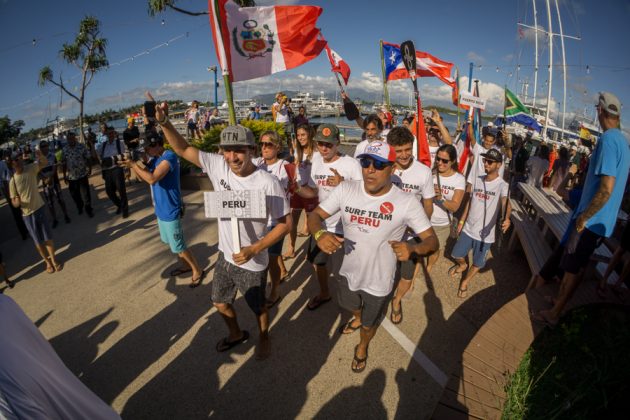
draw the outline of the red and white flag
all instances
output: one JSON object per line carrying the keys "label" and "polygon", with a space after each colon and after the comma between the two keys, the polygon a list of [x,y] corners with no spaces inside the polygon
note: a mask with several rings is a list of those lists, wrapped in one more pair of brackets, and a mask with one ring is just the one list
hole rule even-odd
{"label": "red and white flag", "polygon": [[339,73],[342,77],[346,85],[347,85],[351,72],[350,68],[347,63],[340,55],[326,45],[325,48],[332,68],[332,72]]}
{"label": "red and white flag", "polygon": [[316,26],[317,20],[323,9],[315,6],[283,6],[241,7],[232,0],[209,0],[208,2],[215,49],[224,75],[229,74],[230,80],[234,82],[252,79],[297,67],[311,60],[319,55],[327,42],[320,38],[320,31]]}

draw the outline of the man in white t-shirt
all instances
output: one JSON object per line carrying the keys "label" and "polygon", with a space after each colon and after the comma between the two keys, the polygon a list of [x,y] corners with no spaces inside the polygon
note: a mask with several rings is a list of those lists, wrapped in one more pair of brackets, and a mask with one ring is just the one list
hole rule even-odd
{"label": "man in white t-shirt", "polygon": [[[426,217],[430,219],[433,212],[433,198],[436,192],[433,185],[431,169],[414,158],[412,151],[414,137],[410,130],[404,127],[395,127],[388,133],[387,142],[395,152],[396,158],[392,175],[392,183],[405,192],[413,195],[422,206]],[[392,307],[390,319],[395,324],[399,324],[403,319],[402,306],[402,298],[411,288],[415,277],[419,270],[420,264],[420,258],[413,258],[402,263],[400,271],[401,278],[391,303]],[[406,234],[404,239],[411,245],[417,244],[420,240],[415,236]]]}
{"label": "man in white t-shirt", "polygon": [[[503,159],[502,153],[495,149],[491,149],[486,153],[480,155],[485,168],[485,175],[480,175],[471,181],[472,194],[464,209],[458,230],[460,235],[452,251],[452,256],[457,263],[449,269],[449,274],[453,277],[467,270],[465,277],[461,281],[458,291],[458,297],[463,298],[467,296],[468,283],[485,264],[487,253],[495,239],[495,227],[501,209],[508,208],[504,219],[501,223],[501,229],[505,233],[510,225],[511,207],[508,200],[508,185],[499,175],[499,169],[502,165]],[[473,250],[473,266],[468,269],[465,259],[471,249]]]}
{"label": "man in white t-shirt", "polygon": [[370,114],[365,119],[357,118],[357,124],[361,121],[359,126],[364,130],[365,136],[364,140],[357,144],[354,154],[355,159],[356,157],[364,152],[368,145],[375,141],[387,142],[383,135],[383,121],[375,114]]}
{"label": "man in white t-shirt", "polygon": [[260,360],[267,358],[271,351],[271,347],[268,332],[269,325],[267,308],[265,302],[265,289],[267,278],[268,254],[266,250],[289,232],[291,223],[290,209],[284,190],[277,178],[258,168],[252,162],[256,146],[253,134],[248,128],[239,125],[226,127],[221,133],[219,144],[222,154],[207,153],[190,146],[172,125],[163,110],[164,103],[156,108],[156,119],[163,131],[165,138],[179,156],[201,168],[207,173],[216,191],[235,190],[233,191],[262,190],[266,193],[268,215],[277,222],[272,230],[267,229],[267,219],[239,219],[240,252],[234,253],[235,246],[232,242],[231,221],[227,219],[218,219],[219,241],[219,257],[215,266],[212,287],[212,301],[228,326],[229,335],[218,342],[215,349],[220,352],[226,351],[249,339],[249,332],[240,329],[233,306],[237,290],[241,292],[248,305],[257,316],[259,331],[259,341],[256,351],[256,358]]}
{"label": "man in white t-shirt", "polygon": [[[479,176],[485,174],[485,169],[482,156],[481,155],[486,153],[491,149],[501,150],[496,143],[496,131],[491,130],[489,127],[485,127],[482,131],[482,139],[483,137],[482,145],[478,145],[476,141],[471,141],[471,151],[474,158],[474,161],[468,176],[467,181],[468,184],[472,184],[472,180],[476,179]],[[504,171],[504,166],[500,164],[499,173],[499,177],[503,179]]]}
{"label": "man in white t-shirt", "polygon": [[[314,137],[319,154],[313,154],[310,176],[306,185],[298,187],[295,192],[302,197],[307,198],[319,197],[320,202],[326,199],[343,180],[362,180],[361,168],[357,160],[341,153],[337,150],[339,142],[339,129],[333,124],[320,124]],[[319,294],[309,301],[308,309],[314,310],[323,304],[330,301],[331,297],[328,285],[328,271],[326,267],[328,260],[328,255],[320,250],[311,235],[308,245],[307,259],[313,266],[316,272],[320,288]],[[325,230],[342,238],[344,234],[339,214],[335,214],[325,222]]]}
{"label": "man in white t-shirt", "polygon": [[[438,243],[429,221],[417,199],[393,185],[391,179],[396,154],[388,144],[383,142],[373,142],[359,158],[363,181],[345,181],[328,196],[310,215],[308,221],[309,229],[318,246],[323,252],[330,254],[343,247],[345,256],[340,270],[339,293],[339,305],[352,312],[354,317],[339,329],[342,334],[349,334],[360,328],[360,342],[355,348],[351,371],[361,373],[367,365],[368,347],[383,317],[394,290],[397,261],[405,261],[417,255],[425,255],[436,250]],[[322,221],[340,212],[344,235],[342,239],[321,227]],[[411,245],[402,239],[408,227],[422,239],[421,243]]]}

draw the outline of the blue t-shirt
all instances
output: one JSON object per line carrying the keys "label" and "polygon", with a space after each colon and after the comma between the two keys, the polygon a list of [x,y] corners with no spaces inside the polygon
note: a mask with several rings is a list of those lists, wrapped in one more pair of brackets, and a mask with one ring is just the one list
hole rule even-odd
{"label": "blue t-shirt", "polygon": [[151,186],[154,199],[156,216],[161,220],[166,222],[175,220],[179,217],[181,205],[180,179],[179,162],[175,153],[167,149],[160,157],[152,159],[147,166],[152,173],[158,165],[163,161],[167,161],[169,165],[169,171],[161,180]]}
{"label": "blue t-shirt", "polygon": [[607,129],[598,141],[591,158],[581,199],[575,213],[576,217],[587,209],[599,187],[601,176],[611,176],[615,178],[614,188],[611,195],[605,205],[592,217],[586,222],[586,228],[603,237],[610,237],[613,233],[627,180],[630,167],[630,147],[625,137],[619,129]]}

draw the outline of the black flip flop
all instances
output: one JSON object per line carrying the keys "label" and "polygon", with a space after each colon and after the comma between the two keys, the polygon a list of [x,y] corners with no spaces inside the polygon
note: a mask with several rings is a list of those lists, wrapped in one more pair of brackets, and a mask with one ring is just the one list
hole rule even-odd
{"label": "black flip flop", "polygon": [[241,338],[237,340],[233,341],[228,341],[228,337],[221,339],[217,344],[215,349],[219,352],[223,352],[227,351],[240,344],[245,342],[249,339],[249,335],[248,331],[244,330],[242,332],[243,334]]}
{"label": "black flip flop", "polygon": [[172,277],[176,277],[178,276],[192,271],[192,268],[177,268],[173,270],[168,274]]}
{"label": "black flip flop", "polygon": [[[355,365],[351,365],[351,368],[354,373],[360,373],[364,371],[367,366],[366,362],[368,358],[368,353],[366,348],[366,356],[363,358],[358,358],[356,355],[356,351],[357,353],[358,346],[355,346],[354,356],[353,357],[353,361],[357,363]],[[360,364],[363,364],[363,367],[359,368],[354,367]]]}
{"label": "black flip flop", "polygon": [[[397,325],[401,323],[403,319],[403,313],[402,300],[400,303],[400,308],[398,311],[394,310],[393,302],[391,303],[391,307],[390,320],[392,324]],[[400,316],[399,320],[398,321],[394,321],[394,316]]]}
{"label": "black flip flop", "polygon": [[315,310],[317,309],[324,304],[332,300],[332,296],[326,299],[321,299],[317,296],[311,300],[307,305],[307,309],[311,310]]}
{"label": "black flip flop", "polygon": [[[346,323],[341,325],[338,330],[340,334],[345,335],[351,334],[358,330],[361,326],[361,325],[356,326],[352,326],[352,324],[355,319],[353,318]],[[343,332],[346,331],[348,332]]]}
{"label": "black flip flop", "polygon": [[206,271],[204,270],[202,270],[202,272],[199,278],[197,279],[193,279],[189,285],[190,288],[195,288],[201,285],[206,275]]}

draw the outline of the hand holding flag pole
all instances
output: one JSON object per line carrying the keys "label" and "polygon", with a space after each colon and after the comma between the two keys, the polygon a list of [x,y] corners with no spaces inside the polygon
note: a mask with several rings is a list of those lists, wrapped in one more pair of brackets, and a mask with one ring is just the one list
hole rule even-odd
{"label": "hand holding flag pole", "polygon": [[431,166],[428,142],[426,136],[420,96],[417,84],[416,71],[416,56],[415,47],[412,41],[409,40],[402,43],[400,47],[404,65],[411,78],[414,90],[414,94],[416,101],[416,131],[418,150],[418,157],[421,162],[430,167]]}

